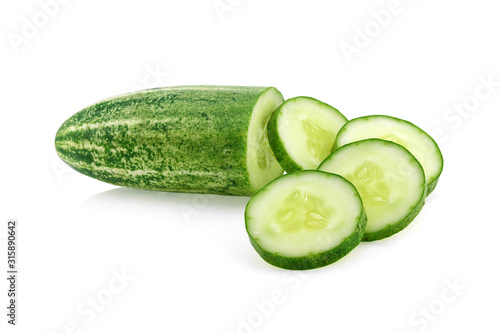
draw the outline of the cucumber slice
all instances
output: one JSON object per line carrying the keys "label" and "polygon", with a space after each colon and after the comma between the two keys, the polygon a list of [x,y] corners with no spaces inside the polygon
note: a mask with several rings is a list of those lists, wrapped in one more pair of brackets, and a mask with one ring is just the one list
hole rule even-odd
{"label": "cucumber slice", "polygon": [[289,173],[300,170],[307,169],[316,169],[323,160],[329,155],[336,138],[337,133],[347,120],[338,110],[327,104],[313,98],[307,97],[295,97],[284,102],[273,114],[268,125],[268,138],[274,155],[285,171]]}
{"label": "cucumber slice", "polygon": [[438,180],[443,168],[443,156],[436,142],[424,131],[415,125],[407,121],[395,117],[380,115],[373,115],[353,119],[346,123],[343,128],[339,131],[334,148],[339,147],[352,142],[370,138],[377,138],[391,141],[400,144],[411,152],[417,159],[423,167],[425,173],[427,184],[427,195],[433,191],[437,184]]}
{"label": "cucumber slice", "polygon": [[247,205],[245,213],[246,229],[252,245],[262,258],[272,265],[283,268],[300,270],[317,268],[333,263],[344,256],[360,243],[366,226],[366,217],[360,196],[352,184],[340,176],[329,173],[318,171],[307,170],[281,176],[265,186],[251,198]]}
{"label": "cucumber slice", "polygon": [[378,139],[366,139],[348,144],[337,149],[320,165],[319,170],[335,173],[344,177],[356,186],[363,201],[368,221],[363,240],[368,241],[376,240],[388,237],[402,230],[417,216],[425,202],[426,185],[424,172],[422,167],[415,157],[401,145],[389,141]]}

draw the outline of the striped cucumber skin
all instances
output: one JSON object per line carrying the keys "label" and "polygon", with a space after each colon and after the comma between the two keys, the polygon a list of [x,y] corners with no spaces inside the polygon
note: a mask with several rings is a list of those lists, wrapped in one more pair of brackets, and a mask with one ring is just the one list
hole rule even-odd
{"label": "striped cucumber skin", "polygon": [[[250,196],[257,190],[251,185],[247,163],[247,147],[248,131],[253,109],[260,95],[269,90],[282,101],[282,96],[275,88],[259,87],[186,86],[144,90],[115,97],[99,102],[80,111],[67,120],[58,130],[55,141],[56,151],[63,161],[80,173],[108,183],[134,188],[152,190]],[[276,163],[272,154],[266,157],[268,163]]]}

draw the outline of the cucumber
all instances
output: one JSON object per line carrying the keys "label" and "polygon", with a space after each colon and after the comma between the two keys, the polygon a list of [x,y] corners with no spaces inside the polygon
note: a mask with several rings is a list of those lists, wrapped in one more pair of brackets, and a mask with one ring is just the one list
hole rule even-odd
{"label": "cucumber", "polygon": [[359,194],[352,184],[340,176],[320,171],[307,170],[284,175],[276,179],[265,186],[251,198],[246,207],[245,214],[246,229],[253,247],[264,260],[277,267],[300,270],[318,268],[332,263],[343,257],[360,243],[366,226],[366,217]]}
{"label": "cucumber", "polygon": [[188,192],[250,196],[267,183],[282,174],[283,170],[275,158],[268,143],[266,126],[271,114],[283,101],[281,93],[273,87],[179,86],[145,90],[115,97],[99,102],[80,111],[67,120],[57,132],[55,143],[57,152],[63,161],[83,174],[108,183],[140,189],[180,192]]}
{"label": "cucumber", "polygon": [[278,161],[288,174],[289,173],[300,170],[313,169],[315,170],[324,159],[329,155],[336,138],[337,133],[347,120],[338,110],[327,104],[313,98],[307,97],[295,97],[284,102],[273,114],[268,125],[268,136],[271,147]]}
{"label": "cucumber", "polygon": [[425,173],[427,184],[427,195],[431,193],[435,188],[437,184],[443,168],[443,156],[436,142],[424,131],[415,125],[407,121],[395,117],[380,115],[373,115],[353,119],[348,122],[344,126],[338,133],[334,149],[342,146],[351,142],[369,138],[377,138],[391,141],[400,144],[410,151],[417,159],[423,167]]}
{"label": "cucumber", "polygon": [[347,144],[337,149],[319,166],[319,170],[330,172],[341,175],[351,182],[358,190],[363,202],[368,221],[363,240],[368,241],[376,240],[388,237],[404,229],[418,214],[424,205],[426,194],[426,183],[424,171],[417,159],[406,149],[402,146],[393,142],[379,139],[366,139]]}

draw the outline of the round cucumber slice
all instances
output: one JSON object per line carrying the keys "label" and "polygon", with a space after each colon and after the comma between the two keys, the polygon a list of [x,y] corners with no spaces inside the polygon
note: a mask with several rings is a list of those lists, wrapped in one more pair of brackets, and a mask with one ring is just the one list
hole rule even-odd
{"label": "round cucumber slice", "polygon": [[354,186],[348,181],[340,176],[329,173],[318,171],[307,170],[281,176],[269,183],[251,198],[246,207],[245,216],[246,229],[252,245],[262,258],[272,265],[283,268],[300,270],[317,268],[333,263],[344,256],[360,243],[366,226],[366,217],[360,196]]}
{"label": "round cucumber slice", "polygon": [[378,138],[398,143],[410,151],[415,156],[422,166],[425,173],[427,185],[427,195],[431,193],[435,188],[443,168],[443,156],[436,142],[424,131],[415,125],[405,120],[389,116],[379,115],[373,115],[353,119],[345,124],[338,134],[334,148],[340,147],[346,144],[364,139],[373,138]]}
{"label": "round cucumber slice", "polygon": [[336,138],[337,133],[347,120],[338,110],[327,104],[313,98],[307,97],[295,97],[284,102],[273,114],[268,125],[268,136],[271,147],[278,161],[285,170],[289,173],[300,170],[311,169],[317,169],[318,165],[329,155]]}
{"label": "round cucumber slice", "polygon": [[319,166],[319,170],[330,172],[341,175],[351,182],[357,189],[362,199],[368,220],[363,240],[368,241],[376,240],[388,237],[402,230],[415,218],[422,208],[425,202],[426,184],[423,168],[415,157],[401,145],[389,141],[378,139],[367,139],[347,144],[337,149]]}
{"label": "round cucumber slice", "polygon": [[274,88],[268,88],[258,98],[253,110],[249,126],[247,142],[247,156],[246,160],[250,183],[253,189],[257,191],[270,181],[283,174],[283,169],[276,159],[269,144],[267,133],[267,125],[272,113],[283,103],[284,99],[280,92]]}

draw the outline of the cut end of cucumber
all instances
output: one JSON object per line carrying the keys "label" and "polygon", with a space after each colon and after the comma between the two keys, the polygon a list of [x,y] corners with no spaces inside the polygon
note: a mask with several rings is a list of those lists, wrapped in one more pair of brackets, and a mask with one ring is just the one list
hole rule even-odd
{"label": "cut end of cucumber", "polygon": [[247,159],[246,163],[249,174],[250,183],[255,192],[257,191],[272,180],[283,174],[283,169],[276,159],[271,149],[267,135],[267,124],[272,113],[275,110],[283,103],[284,99],[280,92],[274,88],[267,88],[259,97],[254,107],[251,118],[248,132],[247,145]]}
{"label": "cut end of cucumber", "polygon": [[328,156],[335,141],[338,131],[348,121],[339,111],[329,105],[310,97],[296,97],[286,101],[275,113],[270,123],[270,142],[274,153],[280,163],[288,173],[299,170],[316,169],[321,162]]}
{"label": "cut end of cucumber", "polygon": [[307,170],[285,175],[273,181],[260,190],[248,203],[245,214],[246,227],[253,246],[262,257],[269,263],[279,267],[291,269],[307,269],[321,267],[336,261],[352,250],[361,240],[366,224],[366,218],[360,196],[352,184],[340,176],[324,172]]}
{"label": "cut end of cucumber", "polygon": [[354,184],[362,198],[368,221],[365,233],[365,240],[373,240],[387,237],[403,229],[413,220],[420,210],[424,202],[426,190],[425,174],[422,167],[415,157],[401,145],[389,141],[378,139],[367,139],[347,144],[337,149],[320,165],[319,170],[330,172],[341,175]]}

